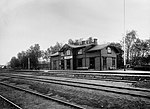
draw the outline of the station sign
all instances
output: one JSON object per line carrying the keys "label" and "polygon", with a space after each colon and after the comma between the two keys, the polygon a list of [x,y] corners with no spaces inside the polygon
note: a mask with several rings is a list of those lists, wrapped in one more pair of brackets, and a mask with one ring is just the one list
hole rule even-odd
{"label": "station sign", "polygon": [[70,59],[74,56],[65,56],[64,59]]}

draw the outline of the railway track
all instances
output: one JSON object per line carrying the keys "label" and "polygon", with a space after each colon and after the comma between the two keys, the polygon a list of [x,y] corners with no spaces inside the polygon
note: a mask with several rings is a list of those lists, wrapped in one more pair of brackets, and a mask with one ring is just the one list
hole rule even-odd
{"label": "railway track", "polygon": [[117,94],[126,95],[130,95],[130,96],[143,98],[150,99],[150,90],[148,89],[137,88],[125,87],[116,86],[106,85],[102,85],[93,83],[77,81],[69,80],[68,79],[66,80],[62,79],[64,78],[60,79],[60,78],[58,79],[54,78],[56,79],[52,78],[54,79],[46,78],[47,79],[43,78],[35,77],[31,76],[33,77],[28,76],[24,76],[18,75],[20,76],[14,75],[16,76],[12,76],[10,77],[22,79],[35,81],[49,83],[63,85],[75,87],[80,88],[84,88],[94,90],[103,91]]}
{"label": "railway track", "polygon": [[[10,108],[11,106],[11,109],[24,109],[22,108],[8,99],[5,97],[1,95],[0,94],[0,99],[4,100],[4,102],[7,102],[10,106],[7,105],[7,108]],[[5,106],[5,108],[6,108],[6,107]]]}
{"label": "railway track", "polygon": [[[150,79],[150,75],[146,75],[132,74],[128,74],[130,73],[126,74],[127,73],[123,74],[123,73],[118,74],[120,73],[116,74],[118,73],[114,74],[110,73],[111,74],[105,73],[107,74],[99,73],[101,74],[95,73],[81,73],[80,71],[80,73],[76,71],[76,73],[71,73],[65,72],[63,73],[59,71],[60,72],[40,72],[32,74],[34,72],[29,73],[31,72],[20,72],[24,74],[22,75],[28,75],[43,76],[61,77],[70,78],[84,79],[91,80],[109,81],[118,82],[130,83],[134,83],[138,81],[149,81]],[[4,75],[8,74],[9,73],[5,73]],[[4,73],[0,74],[3,75],[3,74]],[[9,74],[10,76],[10,73]]]}
{"label": "railway track", "polygon": [[[65,101],[50,97],[46,95],[36,92],[32,91],[22,88],[12,85],[1,82],[0,83],[2,85],[6,85],[4,86],[10,87],[17,90],[26,92],[27,93],[31,93],[29,94],[35,95],[39,97],[41,97],[51,101],[56,102],[62,105],[64,105],[70,107],[70,109],[85,109],[85,108],[75,104],[71,103]],[[18,108],[16,109],[22,109],[22,108],[18,106],[13,103],[9,101],[11,103],[15,106]]]}
{"label": "railway track", "polygon": [[27,70],[27,72],[21,71],[20,70],[16,72],[25,73],[23,74],[27,73],[40,75],[43,76],[41,75],[50,76],[67,77],[72,78],[89,79],[89,80],[93,79],[93,80],[110,81],[119,82],[134,83],[138,81],[143,81],[143,80],[145,81],[150,80],[150,72],[146,71],[85,71],[81,70],[83,71],[77,70],[52,70],[40,71],[36,70],[32,72],[31,70]]}
{"label": "railway track", "polygon": [[[117,71],[112,70],[108,71],[96,71],[84,70],[86,71],[82,70],[16,70],[12,72],[15,73],[21,73],[30,75],[45,76],[54,76],[59,77],[76,78],[82,79],[95,80],[106,81],[121,82],[130,83],[134,83],[138,81],[150,81],[150,72],[146,71],[129,71],[131,70],[123,71],[119,71],[115,70]],[[10,71],[9,74],[11,73]]]}
{"label": "railway track", "polygon": [[54,73],[80,73],[93,74],[97,74],[95,73],[100,74],[124,74],[131,75],[129,74],[138,75],[150,75],[150,72],[148,71],[140,71],[130,70],[122,71],[112,70],[102,71],[98,71],[84,70],[14,70],[17,72],[39,72]]}

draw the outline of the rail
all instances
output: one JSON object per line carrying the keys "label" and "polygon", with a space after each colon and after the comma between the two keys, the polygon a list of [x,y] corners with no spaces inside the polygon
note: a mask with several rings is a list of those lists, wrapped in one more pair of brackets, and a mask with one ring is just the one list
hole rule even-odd
{"label": "rail", "polygon": [[[38,78],[32,77],[20,76],[16,76],[16,78],[19,77],[19,79],[24,79],[29,80],[42,82],[49,83],[58,84],[63,85],[76,87],[80,88],[84,88],[89,89],[102,91],[116,93],[116,94],[131,95],[131,96],[145,98],[150,99],[150,96],[141,94],[142,93],[149,93],[150,95],[150,90],[146,89],[136,88],[130,88],[122,87],[114,86],[102,85],[89,83],[85,83],[76,81],[68,81],[62,80],[50,79]],[[134,92],[140,92],[139,94]],[[124,90],[129,90],[127,91],[126,91]],[[130,91],[130,93],[128,92],[128,91]],[[135,93],[132,93],[133,92]]]}
{"label": "rail", "polygon": [[1,98],[7,102],[8,103],[12,105],[16,108],[19,109],[24,109],[22,108],[16,104],[4,97],[5,96],[0,95],[0,99]]}
{"label": "rail", "polygon": [[[71,103],[61,100],[53,98],[43,94],[36,92],[35,92],[25,89],[15,86],[4,83],[0,82],[0,84],[13,88],[21,91],[25,91],[25,92],[39,96],[53,101],[66,105],[74,108],[81,109],[85,109],[85,108],[75,104]],[[22,108],[21,107],[21,109],[22,109]]]}

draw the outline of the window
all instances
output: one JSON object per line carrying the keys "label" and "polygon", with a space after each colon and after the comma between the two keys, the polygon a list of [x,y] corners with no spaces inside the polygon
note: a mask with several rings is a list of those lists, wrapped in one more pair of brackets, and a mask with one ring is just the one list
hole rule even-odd
{"label": "window", "polygon": [[61,52],[61,56],[64,56],[63,52]]}
{"label": "window", "polygon": [[115,60],[116,60],[113,56],[112,61],[112,66],[115,67]]}
{"label": "window", "polygon": [[81,58],[79,59],[78,60],[78,67],[82,67],[82,58]]}
{"label": "window", "polygon": [[64,60],[61,60],[61,69],[64,69]]}
{"label": "window", "polygon": [[78,54],[83,54],[83,50],[81,48],[78,52]]}
{"label": "window", "polygon": [[72,60],[68,59],[66,60],[67,62],[67,69],[70,69],[71,68],[71,64],[70,66],[71,63],[69,62]]}
{"label": "window", "polygon": [[107,48],[107,53],[110,54],[112,53],[110,52],[112,52],[110,47]]}
{"label": "window", "polygon": [[107,67],[107,57],[103,57],[103,69],[106,69]]}
{"label": "window", "polygon": [[66,53],[66,55],[71,55],[71,51],[69,50],[67,50]]}
{"label": "window", "polygon": [[91,58],[90,59],[90,64],[89,68],[91,69],[95,69],[95,58],[93,57]]}
{"label": "window", "polygon": [[53,63],[53,69],[56,70],[57,69],[56,60],[54,60]]}

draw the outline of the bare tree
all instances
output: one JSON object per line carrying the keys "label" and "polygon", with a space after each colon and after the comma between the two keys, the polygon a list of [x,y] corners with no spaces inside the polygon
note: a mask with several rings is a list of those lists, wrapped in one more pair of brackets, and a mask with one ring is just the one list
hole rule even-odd
{"label": "bare tree", "polygon": [[127,64],[128,62],[129,64],[131,52],[133,48],[132,47],[132,46],[134,43],[136,39],[136,32],[137,31],[133,30],[127,33],[125,38],[126,48]]}

